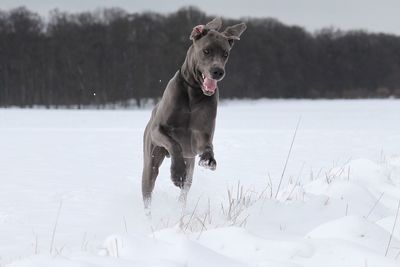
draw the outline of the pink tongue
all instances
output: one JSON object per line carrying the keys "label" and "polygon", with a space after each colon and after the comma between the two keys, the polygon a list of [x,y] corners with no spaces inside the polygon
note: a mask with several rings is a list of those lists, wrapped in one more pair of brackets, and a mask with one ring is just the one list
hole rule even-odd
{"label": "pink tongue", "polygon": [[204,86],[206,90],[211,91],[215,91],[215,90],[217,87],[217,81],[206,77],[203,82],[203,86]]}

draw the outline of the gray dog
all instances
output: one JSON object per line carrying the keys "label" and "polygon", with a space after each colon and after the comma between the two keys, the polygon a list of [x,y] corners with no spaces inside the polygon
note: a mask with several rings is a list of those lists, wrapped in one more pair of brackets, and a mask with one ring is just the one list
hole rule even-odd
{"label": "gray dog", "polygon": [[243,23],[228,27],[223,32],[219,32],[222,23],[221,19],[217,18],[206,24],[194,27],[190,37],[193,43],[188,50],[186,58],[182,66],[168,83],[161,100],[154,108],[144,133],[144,164],[142,178],[142,191],[145,208],[149,210],[151,202],[151,196],[159,170],[160,165],[165,157],[171,157],[171,178],[174,184],[181,189],[181,200],[186,201],[186,195],[191,186],[196,155],[200,155],[199,165],[215,171],[217,163],[214,157],[212,140],[213,140],[218,99],[217,82],[223,79],[225,73],[224,68],[234,41],[238,39],[245,30],[247,26]]}

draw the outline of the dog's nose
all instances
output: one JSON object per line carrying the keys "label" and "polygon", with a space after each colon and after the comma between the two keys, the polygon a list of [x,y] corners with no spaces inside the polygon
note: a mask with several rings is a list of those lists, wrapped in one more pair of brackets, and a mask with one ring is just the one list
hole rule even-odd
{"label": "dog's nose", "polygon": [[224,70],[222,68],[216,67],[212,67],[210,71],[212,78],[213,79],[217,80],[221,79],[224,75]]}

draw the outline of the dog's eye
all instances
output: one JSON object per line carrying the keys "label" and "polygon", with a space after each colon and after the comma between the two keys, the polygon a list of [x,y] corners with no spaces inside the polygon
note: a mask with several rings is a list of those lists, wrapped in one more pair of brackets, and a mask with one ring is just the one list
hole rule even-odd
{"label": "dog's eye", "polygon": [[203,53],[207,55],[211,52],[207,49],[204,49],[203,52]]}
{"label": "dog's eye", "polygon": [[229,53],[225,51],[223,55],[224,58],[227,58],[229,54],[227,54]]}

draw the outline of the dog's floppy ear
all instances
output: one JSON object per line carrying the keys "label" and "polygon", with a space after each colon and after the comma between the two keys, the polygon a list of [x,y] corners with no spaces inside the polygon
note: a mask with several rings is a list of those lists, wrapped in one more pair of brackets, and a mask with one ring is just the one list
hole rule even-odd
{"label": "dog's floppy ear", "polygon": [[198,25],[194,27],[190,36],[190,40],[197,40],[201,38],[202,36],[206,35],[209,30],[214,30],[218,31],[221,28],[222,24],[222,20],[218,17],[209,22],[205,25]]}
{"label": "dog's floppy ear", "polygon": [[227,27],[222,33],[228,40],[231,45],[233,45],[233,41],[236,40],[240,40],[240,37],[243,32],[247,29],[247,27],[245,23],[242,23]]}
{"label": "dog's floppy ear", "polygon": [[201,38],[203,36],[204,36],[207,30],[205,29],[205,25],[198,25],[194,27],[192,31],[190,36],[190,40],[197,40]]}
{"label": "dog's floppy ear", "polygon": [[221,28],[222,24],[222,22],[221,18],[217,17],[215,18],[211,21],[209,22],[205,25],[206,29],[212,30],[216,30],[217,31]]}

